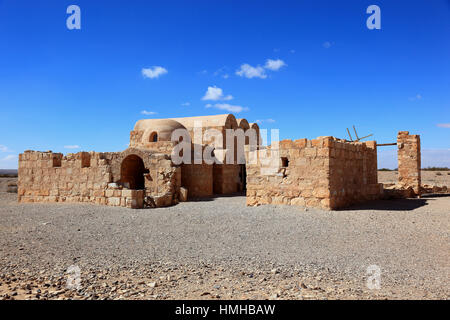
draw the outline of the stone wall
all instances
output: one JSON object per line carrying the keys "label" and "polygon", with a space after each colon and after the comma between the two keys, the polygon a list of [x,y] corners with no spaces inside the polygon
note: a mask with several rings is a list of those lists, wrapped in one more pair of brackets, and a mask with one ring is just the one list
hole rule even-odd
{"label": "stone wall", "polygon": [[151,158],[150,162],[146,167],[149,172],[144,174],[145,182],[145,191],[147,204],[152,207],[160,207],[169,206],[178,203],[181,184],[181,167],[173,165],[169,155],[165,154],[154,154]]}
{"label": "stone wall", "polygon": [[243,190],[243,185],[241,177],[241,165],[235,164],[214,164],[213,173],[214,194],[230,194],[239,192]]}
{"label": "stone wall", "polygon": [[153,142],[147,141],[143,141],[143,137],[146,131],[130,131],[130,141],[129,148],[138,148],[156,151],[163,153],[170,154],[177,143],[170,141],[159,141]]}
{"label": "stone wall", "polygon": [[[279,153],[271,149],[270,147],[265,150],[254,151],[249,153],[249,158],[257,157],[257,164],[248,163],[246,168],[247,174],[247,205],[272,204],[281,204],[305,206],[321,206],[325,207],[330,203],[327,201],[330,197],[329,182],[329,152],[328,147],[318,147],[312,145],[312,141],[304,139],[294,140],[284,140],[279,143]],[[265,155],[272,158],[268,161],[267,166],[264,165]]]}
{"label": "stone wall", "polygon": [[330,140],[330,189],[332,193],[330,200],[330,208],[336,208],[345,207],[360,202],[377,199],[382,195],[382,184],[378,184],[377,159],[377,155],[376,142],[374,141],[349,143],[338,140]]}
{"label": "stone wall", "polygon": [[[141,208],[145,205],[156,207],[171,205],[178,202],[179,190],[181,183],[181,168],[172,164],[169,155],[155,152],[136,149],[128,149],[123,152],[111,153],[81,152],[64,156],[60,153],[29,151],[19,155],[18,186],[18,202],[87,202],[105,205]],[[131,173],[130,168],[123,168],[124,160],[130,157],[136,157],[130,163],[134,165],[136,159],[142,159],[142,167],[138,168],[143,177],[143,182],[142,190],[134,190],[137,186],[125,177]]]}
{"label": "stone wall", "polygon": [[280,141],[278,151],[270,149],[254,151],[249,153],[249,161],[256,157],[257,163],[247,163],[247,205],[272,204],[282,204],[335,209],[349,205],[353,203],[379,197],[381,193],[381,186],[377,183],[376,142],[358,143],[351,143],[331,137],[320,137],[312,140],[305,139]]}
{"label": "stone wall", "polygon": [[181,186],[187,189],[188,198],[195,198],[208,197],[214,195],[213,188],[213,165],[203,164],[181,164]]}
{"label": "stone wall", "polygon": [[401,187],[406,188],[411,187],[416,195],[420,195],[421,175],[421,164],[420,141],[420,135],[409,135],[409,131],[400,131],[397,136],[398,158],[398,183]]}
{"label": "stone wall", "polygon": [[64,156],[60,153],[28,151],[19,155],[18,184],[18,200],[21,202],[85,202],[104,203],[103,197],[108,184],[112,182],[112,178],[109,154],[91,152],[89,153],[83,152]]}

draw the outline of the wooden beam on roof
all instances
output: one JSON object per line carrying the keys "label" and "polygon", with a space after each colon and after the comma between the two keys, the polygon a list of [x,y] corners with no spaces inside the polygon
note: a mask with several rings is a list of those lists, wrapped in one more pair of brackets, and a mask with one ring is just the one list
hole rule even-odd
{"label": "wooden beam on roof", "polygon": [[397,143],[387,143],[383,144],[375,144],[378,146],[388,146],[397,145]]}

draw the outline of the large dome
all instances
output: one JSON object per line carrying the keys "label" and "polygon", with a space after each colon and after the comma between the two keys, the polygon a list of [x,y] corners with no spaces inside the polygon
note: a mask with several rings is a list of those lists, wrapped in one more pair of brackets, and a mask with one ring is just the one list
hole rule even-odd
{"label": "large dome", "polygon": [[176,118],[171,119],[179,122],[188,128],[193,128],[196,121],[201,121],[203,127],[224,127],[227,129],[235,129],[238,127],[236,119],[233,114],[224,114],[220,115],[200,116],[196,117]]}

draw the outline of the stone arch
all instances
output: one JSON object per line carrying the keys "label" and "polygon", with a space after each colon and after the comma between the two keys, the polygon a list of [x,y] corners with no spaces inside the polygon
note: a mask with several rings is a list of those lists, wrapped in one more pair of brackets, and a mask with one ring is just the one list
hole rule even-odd
{"label": "stone arch", "polygon": [[136,148],[128,148],[119,154],[119,155],[113,162],[111,171],[113,176],[113,181],[119,183],[121,182],[121,167],[123,162],[125,158],[131,155],[138,156],[143,162],[145,169],[148,170],[151,166],[151,159],[152,155],[156,153],[155,151],[151,150],[144,150]]}
{"label": "stone arch", "polygon": [[134,154],[126,156],[123,160],[121,164],[120,171],[120,180],[123,185],[130,189],[141,190],[145,189],[145,181],[144,174],[149,172],[145,167],[144,162],[142,158]]}

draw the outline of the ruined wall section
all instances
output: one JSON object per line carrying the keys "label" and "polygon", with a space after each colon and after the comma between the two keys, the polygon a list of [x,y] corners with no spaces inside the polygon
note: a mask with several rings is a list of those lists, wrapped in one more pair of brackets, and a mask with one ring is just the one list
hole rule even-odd
{"label": "ruined wall section", "polygon": [[143,173],[144,179],[145,190],[143,190],[144,206],[153,207],[163,207],[172,205],[178,203],[181,180],[181,167],[172,163],[170,154],[160,152],[156,150],[150,150],[138,148],[129,148],[124,151],[113,155],[111,162],[111,170],[114,182],[122,188],[123,183],[121,175],[122,167],[124,160],[131,156],[138,156],[143,162],[146,172]]}
{"label": "ruined wall section", "polygon": [[[353,204],[358,202],[377,198],[381,195],[382,187],[377,181],[377,163],[375,142],[359,143],[351,143],[331,137],[321,137],[311,140],[304,139],[280,141],[278,157],[275,161],[276,169],[271,171],[263,166],[264,152],[275,152],[271,149],[255,151],[259,162],[255,164],[247,163],[247,205],[272,204],[282,204],[335,209]],[[249,152],[249,160],[255,156],[255,152]]]}
{"label": "ruined wall section", "polygon": [[214,194],[230,194],[239,192],[243,191],[243,185],[242,180],[246,177],[242,177],[243,173],[241,167],[244,165],[228,164],[214,164],[213,173]]}
{"label": "ruined wall section", "polygon": [[190,199],[194,198],[198,198],[211,196],[214,194],[213,187],[213,165],[203,163],[201,164],[181,164],[181,187],[188,189],[187,194]]}
{"label": "ruined wall section", "polygon": [[19,155],[18,184],[18,200],[21,202],[93,202],[101,204],[105,204],[104,193],[108,186],[112,181],[112,175],[110,165],[111,158],[109,153],[82,152],[75,154],[68,154],[64,156],[60,153],[29,151],[25,151],[25,153]]}
{"label": "ruined wall section", "polygon": [[[246,168],[247,174],[247,205],[251,206],[263,204],[280,204],[329,208],[331,195],[329,187],[330,174],[329,165],[330,160],[329,157],[330,149],[324,139],[309,140],[305,139],[293,140],[284,140],[279,142],[279,154],[274,154],[270,148],[263,150],[253,151],[249,153],[249,160],[253,157],[257,157],[257,163],[253,164],[249,161]],[[264,162],[266,151],[268,156],[274,155],[273,159],[275,167],[271,165],[265,167]]]}
{"label": "ruined wall section", "polygon": [[378,184],[377,171],[377,153],[375,141],[350,143],[338,139],[330,141],[330,188],[331,192],[330,205],[331,208],[339,208],[348,206],[357,203],[377,199],[382,195],[382,184]]}
{"label": "ruined wall section", "polygon": [[147,205],[151,207],[163,207],[172,205],[178,203],[181,184],[181,167],[173,164],[169,155],[157,153],[151,156],[150,163],[145,167],[150,171],[144,175],[145,181],[145,192]]}
{"label": "ruined wall section", "polygon": [[416,195],[420,195],[421,177],[421,162],[420,139],[420,135],[409,135],[409,131],[400,131],[397,136],[398,156],[398,184],[402,187],[407,188],[411,187]]}
{"label": "ruined wall section", "polygon": [[[98,153],[94,152],[81,152],[64,156],[60,153],[29,151],[19,155],[18,202],[87,202],[96,204],[134,208],[141,208],[145,206],[161,207],[176,204],[178,200],[181,181],[181,168],[172,164],[169,155],[165,154],[148,152],[137,149],[128,149],[123,152]],[[122,162],[128,155],[136,155],[142,158],[148,173],[144,174],[146,190],[132,190],[124,187],[121,181],[121,173],[120,169]]]}

